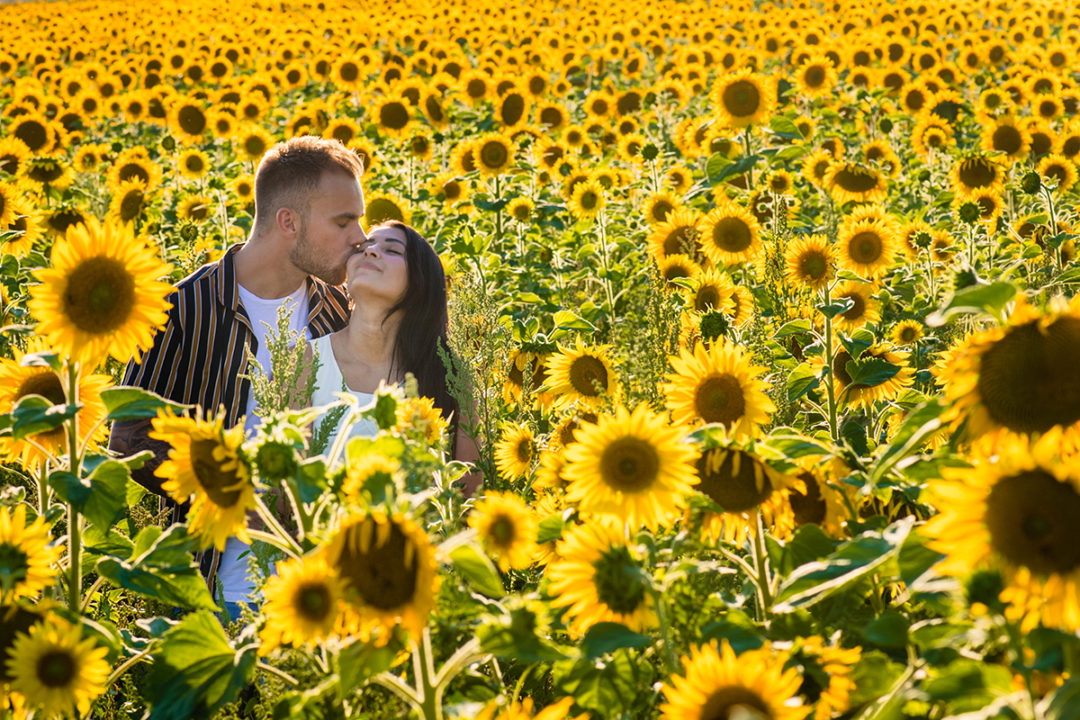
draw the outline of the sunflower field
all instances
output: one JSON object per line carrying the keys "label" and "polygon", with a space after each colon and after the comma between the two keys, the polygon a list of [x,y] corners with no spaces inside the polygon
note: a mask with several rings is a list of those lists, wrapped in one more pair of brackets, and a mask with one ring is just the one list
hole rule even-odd
{"label": "sunflower field", "polygon": [[[1080,717],[1080,185],[1080,9],[1052,0],[716,0],[476,2],[103,1],[5,3],[0,8],[0,713],[3,718],[388,718],[766,720],[1075,720]],[[248,236],[253,221],[255,165],[276,142],[302,134],[337,139],[363,159],[367,226],[391,217],[414,225],[434,244],[448,273],[454,388],[481,453],[482,490],[467,498],[454,482],[471,468],[450,458],[443,419],[412,385],[382,388],[368,408],[344,403],[328,411],[342,423],[373,419],[379,435],[326,445],[317,410],[275,401],[298,360],[284,331],[275,339],[273,376],[249,368],[266,417],[255,435],[121,382],[125,364],[145,351],[164,321],[173,284]],[[146,420],[171,450],[157,472],[173,500],[191,504],[182,524],[130,477],[149,457],[109,454],[109,427],[122,420]],[[194,557],[241,538],[259,597],[231,623]]]}

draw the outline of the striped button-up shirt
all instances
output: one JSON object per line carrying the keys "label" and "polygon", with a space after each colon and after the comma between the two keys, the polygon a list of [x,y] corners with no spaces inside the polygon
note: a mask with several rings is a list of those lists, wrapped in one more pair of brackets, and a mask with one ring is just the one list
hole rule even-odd
{"label": "striped button-up shirt", "polygon": [[[166,326],[156,334],[152,348],[144,354],[139,363],[129,362],[122,384],[141,387],[176,402],[201,407],[210,417],[223,407],[225,428],[237,425],[246,409],[250,390],[247,349],[254,355],[258,348],[249,318],[241,302],[236,276],[234,254],[242,245],[229,248],[219,261],[202,267],[180,282],[168,299],[172,306]],[[345,327],[349,314],[349,301],[343,290],[309,277],[307,281],[308,317],[307,322],[309,337],[316,338]],[[208,550],[198,560],[212,590],[220,553]],[[178,507],[173,521],[182,519]]]}

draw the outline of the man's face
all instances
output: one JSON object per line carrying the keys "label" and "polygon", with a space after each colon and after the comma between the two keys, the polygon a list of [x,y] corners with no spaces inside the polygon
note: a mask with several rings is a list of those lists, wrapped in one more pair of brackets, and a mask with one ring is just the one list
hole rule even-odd
{"label": "man's face", "polygon": [[342,172],[330,171],[323,173],[318,187],[311,197],[308,212],[301,215],[295,243],[289,257],[295,267],[332,285],[341,285],[346,279],[346,261],[367,238],[360,223],[365,211],[364,199],[360,181]]}

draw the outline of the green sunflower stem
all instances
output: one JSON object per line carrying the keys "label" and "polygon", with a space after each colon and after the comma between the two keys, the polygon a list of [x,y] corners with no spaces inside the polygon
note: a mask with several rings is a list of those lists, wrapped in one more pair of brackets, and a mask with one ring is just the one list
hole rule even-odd
{"label": "green sunflower stem", "polygon": [[[749,125],[744,128],[742,138],[745,156],[748,157],[751,155],[751,126]],[[747,191],[752,193],[753,189],[753,168],[752,166],[747,169]]]}
{"label": "green sunflower stem", "polygon": [[[82,518],[74,504],[68,502],[68,549],[69,563],[68,574],[68,607],[74,613],[80,613],[82,608],[81,540]],[[81,470],[81,457],[78,440],[78,416],[76,415],[67,420],[67,437],[69,470],[73,477],[79,477]],[[67,379],[66,396],[69,405],[77,405],[79,401],[78,392],[78,383],[79,369],[78,364],[70,361],[66,361]]]}
{"label": "green sunflower stem", "polygon": [[650,588],[656,610],[664,651],[664,659],[668,676],[676,673],[678,669],[678,662],[671,636],[671,629],[667,617],[667,613],[662,594],[655,588]]}
{"label": "green sunflower stem", "polygon": [[438,676],[434,669],[430,629],[425,625],[420,641],[416,645],[413,656],[416,685],[417,709],[425,720],[443,720],[442,697],[443,688],[438,681]]}
{"label": "green sunflower stem", "polygon": [[47,480],[48,478],[47,463],[43,462],[38,464],[38,473],[34,476],[37,483],[39,508],[39,514],[45,516],[48,510],[50,501],[50,494]]}
{"label": "green sunflower stem", "polygon": [[597,217],[597,226],[599,230],[599,236],[601,252],[601,259],[604,272],[603,282],[607,301],[610,311],[612,328],[614,328],[616,321],[615,303],[610,272],[610,264],[607,245],[606,230],[603,219],[603,212],[601,211]]}
{"label": "green sunflower stem", "polygon": [[[499,208],[496,212],[496,239],[501,242],[504,233],[503,222],[503,209]],[[501,199],[501,175],[496,175],[494,179],[494,199],[497,204]]]}
{"label": "green sunflower stem", "polygon": [[[303,554],[303,550],[299,544],[281,525],[266,506],[262,499],[256,496],[255,500],[257,513],[271,531],[271,533],[263,533],[256,531],[249,531],[252,537],[259,539],[282,549],[297,557]],[[270,541],[274,537],[277,541]]]}
{"label": "green sunflower stem", "polygon": [[[832,317],[825,315],[825,330],[826,388],[828,404],[828,419],[830,436],[835,443],[839,438],[838,432],[837,401],[833,380],[833,367],[834,355]],[[824,299],[824,304],[829,305],[831,293],[826,288]]]}
{"label": "green sunflower stem", "polygon": [[756,513],[756,526],[752,546],[753,556],[757,570],[756,584],[762,611],[762,620],[769,620],[773,598],[768,566],[768,558],[765,546],[764,526],[760,509]]}

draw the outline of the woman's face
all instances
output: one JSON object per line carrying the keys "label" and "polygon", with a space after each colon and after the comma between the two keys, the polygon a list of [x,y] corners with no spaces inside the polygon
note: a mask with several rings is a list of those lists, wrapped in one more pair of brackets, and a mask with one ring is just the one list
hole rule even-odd
{"label": "woman's face", "polygon": [[366,240],[360,244],[358,251],[349,258],[347,266],[349,292],[356,301],[380,299],[393,306],[403,298],[408,286],[408,271],[406,263],[406,238],[402,229],[395,227],[377,227],[368,234]]}

